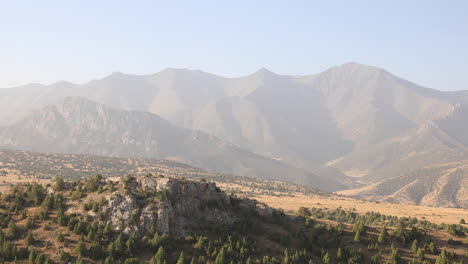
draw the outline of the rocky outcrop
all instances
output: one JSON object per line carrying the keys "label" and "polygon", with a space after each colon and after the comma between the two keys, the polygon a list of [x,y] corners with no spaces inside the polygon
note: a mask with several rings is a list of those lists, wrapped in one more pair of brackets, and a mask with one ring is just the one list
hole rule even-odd
{"label": "rocky outcrop", "polygon": [[[174,235],[183,236],[191,234],[197,234],[198,231],[211,226],[230,226],[241,220],[243,213],[247,212],[256,214],[262,217],[270,217],[274,209],[253,200],[233,198],[228,196],[213,183],[190,181],[149,175],[147,176],[122,178],[116,183],[114,193],[102,193],[105,202],[101,206],[101,221],[110,223],[116,231],[128,234],[134,232],[146,233],[154,229],[159,233],[169,233]],[[96,215],[91,212],[84,212],[92,217]],[[92,197],[93,201],[99,197]]]}

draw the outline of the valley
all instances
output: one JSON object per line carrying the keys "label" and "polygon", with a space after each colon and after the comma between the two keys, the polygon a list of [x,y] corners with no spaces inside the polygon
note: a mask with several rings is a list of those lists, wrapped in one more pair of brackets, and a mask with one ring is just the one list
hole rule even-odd
{"label": "valley", "polygon": [[245,1],[5,1],[0,7],[0,264],[468,264],[468,15],[468,1]]}

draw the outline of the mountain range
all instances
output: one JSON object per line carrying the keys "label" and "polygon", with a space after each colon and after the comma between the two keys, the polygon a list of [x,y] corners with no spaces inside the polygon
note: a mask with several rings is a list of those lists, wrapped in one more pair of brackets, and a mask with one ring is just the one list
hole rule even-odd
{"label": "mountain range", "polygon": [[285,163],[271,159],[249,152],[203,132],[185,129],[176,126],[154,114],[146,112],[118,110],[80,97],[67,97],[59,104],[45,107],[38,111],[34,111],[31,115],[0,131],[0,145],[4,147],[54,153],[87,154],[115,157],[148,157],[166,159],[178,161],[214,171],[231,173],[265,179],[280,180],[287,174],[289,181],[325,189],[334,190],[345,187],[342,183],[325,180],[309,172],[294,167]]}
{"label": "mountain range", "polygon": [[[355,189],[353,195],[364,198],[392,200],[409,203],[428,203],[441,206],[466,206],[467,195],[463,185],[467,178],[463,165],[468,158],[468,91],[444,92],[423,87],[400,78],[382,69],[355,63],[346,63],[317,74],[298,76],[278,75],[264,68],[246,77],[227,78],[195,70],[179,69],[168,69],[152,75],[131,75],[118,73],[80,85],[62,82],[46,86],[34,84],[0,91],[0,146],[42,151],[80,153],[119,156],[146,156],[174,159],[207,169],[270,179],[279,179],[331,190]],[[395,198],[415,184],[414,179],[425,181],[416,198],[411,195]],[[446,177],[448,170],[439,170],[443,164],[458,164],[456,183]],[[448,188],[453,196],[440,200],[437,190]],[[417,176],[424,170],[429,171],[433,180]],[[384,191],[379,186],[387,186],[391,181],[393,189]],[[430,194],[436,198],[425,199],[420,198]]]}

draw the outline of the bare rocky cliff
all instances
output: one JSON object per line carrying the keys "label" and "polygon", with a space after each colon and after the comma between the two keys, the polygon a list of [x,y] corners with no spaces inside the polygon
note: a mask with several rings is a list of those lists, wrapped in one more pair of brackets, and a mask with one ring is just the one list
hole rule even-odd
{"label": "bare rocky cliff", "polygon": [[254,200],[231,197],[216,187],[215,183],[190,181],[159,176],[146,175],[148,176],[119,178],[118,181],[113,182],[115,190],[111,193],[107,192],[90,196],[83,203],[87,203],[101,201],[101,211],[99,215],[93,211],[83,209],[81,203],[68,209],[69,213],[76,213],[93,218],[97,218],[104,223],[111,224],[113,229],[124,234],[139,233],[148,233],[152,231],[180,236],[195,234],[211,226],[222,227],[229,227],[240,221],[244,214],[254,214],[264,217],[272,216],[273,209]]}

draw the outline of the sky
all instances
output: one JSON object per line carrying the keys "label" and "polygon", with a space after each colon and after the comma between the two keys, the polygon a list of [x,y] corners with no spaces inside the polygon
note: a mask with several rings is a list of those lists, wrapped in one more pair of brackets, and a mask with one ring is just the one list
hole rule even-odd
{"label": "sky", "polygon": [[386,69],[398,76],[424,86],[441,90],[468,90],[468,1],[461,0],[433,1],[395,1],[358,1],[294,1],[259,0],[155,1],[92,0],[68,1],[0,0],[0,87],[6,88],[31,83],[48,84],[63,80],[80,83],[107,76],[113,72],[121,72],[133,74],[151,74],[170,67],[196,69],[228,77],[247,75],[263,67],[279,74],[291,74],[298,75],[318,73],[330,67],[349,62],[356,62]]}

